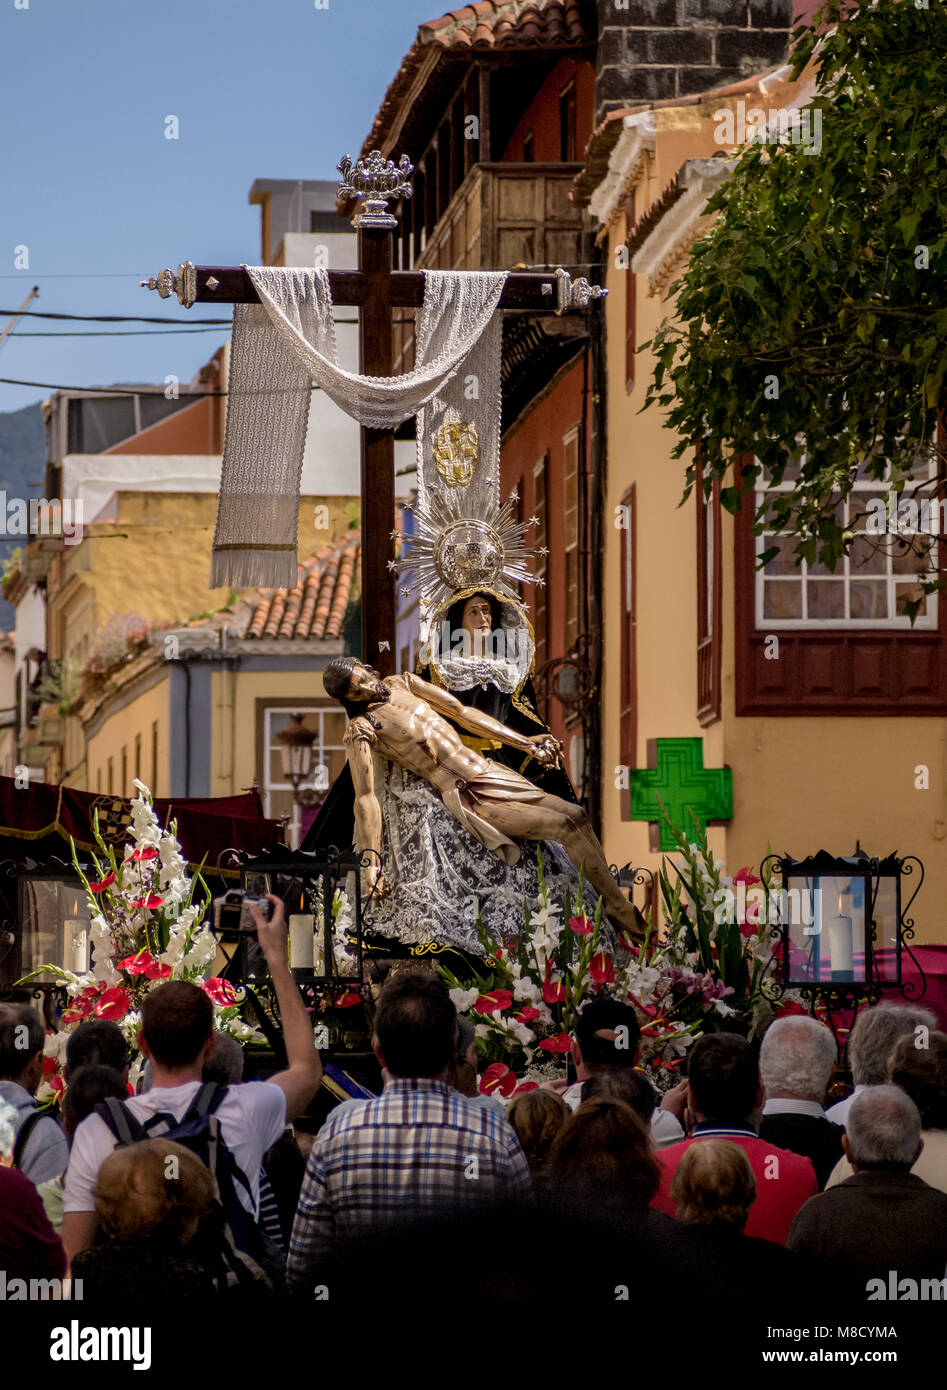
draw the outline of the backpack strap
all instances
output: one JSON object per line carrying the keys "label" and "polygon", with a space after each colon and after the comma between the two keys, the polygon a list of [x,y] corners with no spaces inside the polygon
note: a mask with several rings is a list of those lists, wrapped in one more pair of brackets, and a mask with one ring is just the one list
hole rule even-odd
{"label": "backpack strap", "polygon": [[13,1152],[13,1166],[19,1168],[21,1159],[29,1139],[33,1131],[44,1116],[43,1112],[34,1109],[27,1117],[19,1128],[16,1137]]}
{"label": "backpack strap", "polygon": [[[208,1149],[208,1166],[217,1189],[218,1144],[221,1140],[220,1124],[216,1114],[217,1108],[228,1093],[229,1086],[214,1082],[206,1082],[202,1086],[188,1110],[186,1118],[208,1117],[209,1140]],[[252,1202],[252,1189],[251,1184],[231,1153],[231,1167],[232,1175],[243,1188]]]}
{"label": "backpack strap", "polygon": [[147,1131],[127,1108],[124,1102],[119,1101],[116,1097],[108,1097],[96,1105],[94,1113],[99,1114],[117,1140],[119,1146],[127,1146],[149,1136]]}

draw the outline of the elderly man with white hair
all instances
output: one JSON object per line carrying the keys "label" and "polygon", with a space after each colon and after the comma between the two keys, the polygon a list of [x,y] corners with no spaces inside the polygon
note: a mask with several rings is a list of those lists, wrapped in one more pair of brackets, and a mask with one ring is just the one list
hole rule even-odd
{"label": "elderly man with white hair", "polygon": [[848,1055],[855,1085],[852,1095],[830,1107],[826,1115],[832,1122],[845,1125],[849,1109],[854,1099],[870,1086],[886,1083],[888,1076],[888,1059],[900,1036],[914,1033],[921,1026],[932,1032],[938,1027],[936,1017],[929,1009],[908,1005],[879,1005],[866,1009],[857,1016],[848,1039]]}
{"label": "elderly man with white hair", "polygon": [[807,1201],[794,1218],[786,1246],[823,1264],[840,1298],[866,1299],[870,1284],[881,1280],[884,1288],[897,1290],[902,1280],[942,1280],[947,1266],[947,1194],[937,1191],[910,1171],[922,1147],[920,1114],[914,1102],[897,1086],[873,1085],[855,1099],[851,1107],[843,1147],[854,1170],[852,1177]]}
{"label": "elderly man with white hair", "polygon": [[835,1038],[827,1027],[810,1017],[796,1015],[775,1020],[765,1034],[760,1052],[760,1078],[766,1095],[758,1135],[779,1148],[790,1150],[811,1159],[820,1192],[842,1155],[843,1128],[826,1119],[823,1104],[837,1055]]}

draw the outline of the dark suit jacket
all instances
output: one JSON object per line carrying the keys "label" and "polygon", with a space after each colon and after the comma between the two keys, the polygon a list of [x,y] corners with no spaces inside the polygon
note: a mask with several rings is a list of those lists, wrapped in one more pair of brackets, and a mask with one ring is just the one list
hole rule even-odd
{"label": "dark suit jacket", "polygon": [[947,1262],[947,1194],[937,1191],[911,1173],[859,1171],[837,1186],[808,1200],[794,1217],[786,1246],[831,1266],[839,1289],[848,1291],[850,1295],[864,1300],[868,1279],[879,1278],[887,1281],[889,1270],[909,1279],[943,1279]]}
{"label": "dark suit jacket", "polygon": [[759,1130],[759,1137],[776,1146],[810,1158],[815,1170],[819,1191],[823,1190],[830,1175],[842,1155],[841,1139],[845,1129],[824,1118],[794,1113],[763,1115]]}

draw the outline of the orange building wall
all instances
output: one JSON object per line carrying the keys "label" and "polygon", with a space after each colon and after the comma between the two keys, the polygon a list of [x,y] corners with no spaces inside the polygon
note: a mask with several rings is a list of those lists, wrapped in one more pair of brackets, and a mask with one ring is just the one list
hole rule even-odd
{"label": "orange building wall", "polygon": [[[564,454],[563,437],[582,421],[583,356],[580,356],[551,391],[525,418],[503,445],[501,452],[501,496],[505,499],[516,486],[521,490],[521,516],[526,519],[534,514],[535,502],[533,470],[547,452],[547,543],[546,597],[548,616],[548,658],[563,656],[565,648],[564,501]],[[564,739],[567,735],[560,704],[553,699],[549,710],[551,726],[557,737]],[[533,616],[533,588],[527,585],[524,595]],[[527,544],[536,544],[532,530],[527,536]]]}
{"label": "orange building wall", "polygon": [[219,434],[217,398],[206,397],[105,451],[109,454],[158,455],[214,454],[222,452],[223,442]]}
{"label": "orange building wall", "polygon": [[518,162],[524,159],[523,141],[526,134],[533,131],[533,162],[560,162],[560,123],[559,102],[560,94],[570,79],[574,77],[576,89],[576,160],[580,159],[592,132],[593,126],[595,69],[591,62],[563,59],[553,69],[519,122],[502,155],[503,162]]}

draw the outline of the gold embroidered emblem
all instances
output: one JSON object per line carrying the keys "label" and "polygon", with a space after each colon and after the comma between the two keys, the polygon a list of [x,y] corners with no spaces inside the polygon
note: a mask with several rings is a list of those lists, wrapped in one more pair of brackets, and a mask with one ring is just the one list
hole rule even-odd
{"label": "gold embroidered emblem", "polygon": [[433,456],[437,473],[449,487],[464,486],[469,484],[480,458],[478,433],[472,422],[451,421],[442,425],[433,436]]}

